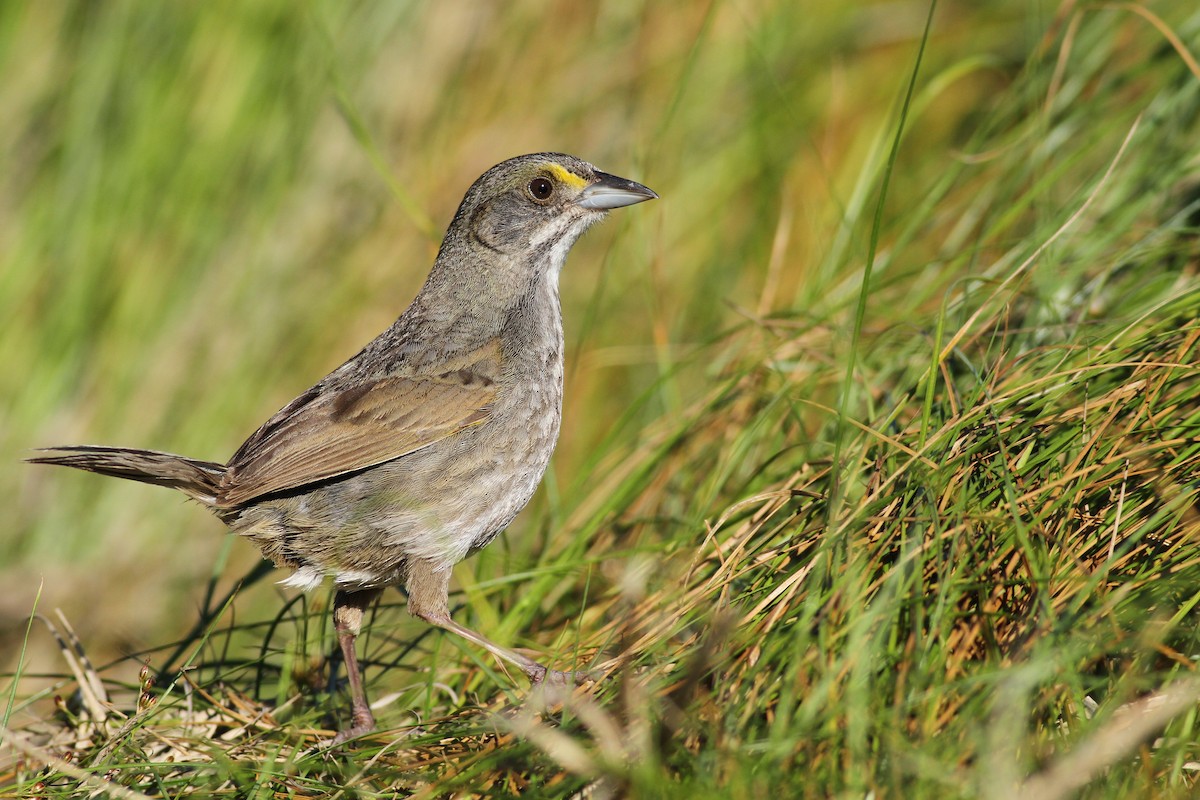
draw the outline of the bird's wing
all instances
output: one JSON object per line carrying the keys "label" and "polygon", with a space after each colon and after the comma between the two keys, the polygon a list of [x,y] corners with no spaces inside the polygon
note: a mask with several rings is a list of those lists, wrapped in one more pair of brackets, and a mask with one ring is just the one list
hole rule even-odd
{"label": "bird's wing", "polygon": [[230,461],[216,501],[219,508],[232,508],[269,494],[285,491],[397,459],[488,420],[498,390],[494,379],[484,371],[462,368],[434,375],[385,377],[338,390],[314,388],[285,407],[248,439]]}

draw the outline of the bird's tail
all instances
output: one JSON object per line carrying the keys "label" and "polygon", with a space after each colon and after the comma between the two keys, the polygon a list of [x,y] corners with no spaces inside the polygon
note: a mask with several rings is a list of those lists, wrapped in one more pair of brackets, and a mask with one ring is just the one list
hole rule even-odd
{"label": "bird's tail", "polygon": [[221,464],[197,460],[161,452],[135,449],[92,446],[69,446],[41,450],[42,455],[27,459],[28,463],[61,465],[110,476],[178,489],[190,497],[208,506],[215,505],[219,484],[227,468]]}

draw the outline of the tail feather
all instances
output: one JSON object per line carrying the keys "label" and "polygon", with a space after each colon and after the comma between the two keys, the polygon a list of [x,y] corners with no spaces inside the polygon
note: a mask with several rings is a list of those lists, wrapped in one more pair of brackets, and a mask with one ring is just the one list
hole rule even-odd
{"label": "tail feather", "polygon": [[162,452],[136,449],[93,446],[69,446],[39,450],[43,454],[25,460],[30,463],[66,466],[100,474],[173,488],[206,505],[214,505],[220,482],[227,468],[222,464],[197,460]]}

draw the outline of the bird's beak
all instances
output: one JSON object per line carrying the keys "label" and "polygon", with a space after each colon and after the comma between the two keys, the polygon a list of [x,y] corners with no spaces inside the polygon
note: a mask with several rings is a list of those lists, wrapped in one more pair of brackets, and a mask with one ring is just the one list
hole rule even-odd
{"label": "bird's beak", "polygon": [[591,210],[607,210],[631,205],[659,197],[654,191],[636,182],[596,170],[596,180],[584,188],[576,201],[577,206]]}

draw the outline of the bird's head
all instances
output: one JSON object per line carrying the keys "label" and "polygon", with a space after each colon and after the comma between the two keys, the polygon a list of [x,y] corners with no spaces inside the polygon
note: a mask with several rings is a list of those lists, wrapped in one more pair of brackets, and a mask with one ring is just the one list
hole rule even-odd
{"label": "bird's head", "polygon": [[571,246],[587,228],[604,217],[610,210],[656,198],[657,194],[643,185],[601,171],[585,161],[566,154],[540,153],[512,158],[489,169],[469,188],[446,234],[434,266],[415,304],[427,329],[444,331],[462,324],[467,317],[479,320],[471,325],[486,333],[498,325],[509,309],[541,294],[539,286],[556,296],[558,277]]}
{"label": "bird's head", "polygon": [[560,268],[568,250],[586,229],[604,217],[609,210],[656,198],[657,194],[641,184],[603,172],[581,159],[561,153],[541,153],[517,157],[503,162],[486,171],[468,190],[446,236],[474,250],[523,259],[531,264]]}

